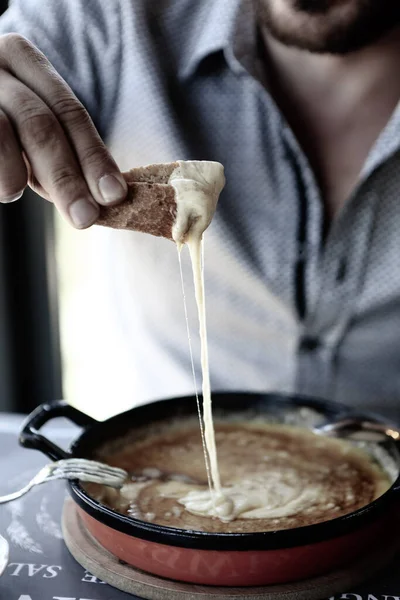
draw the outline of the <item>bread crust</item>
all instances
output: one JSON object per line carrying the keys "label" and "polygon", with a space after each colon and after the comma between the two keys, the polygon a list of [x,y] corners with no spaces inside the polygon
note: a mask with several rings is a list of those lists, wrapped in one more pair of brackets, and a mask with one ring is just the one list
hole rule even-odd
{"label": "bread crust", "polygon": [[123,174],[128,186],[128,193],[126,199],[120,204],[113,206],[101,206],[99,217],[96,224],[117,229],[121,229],[142,232],[172,240],[172,228],[176,220],[177,208],[175,193],[175,189],[168,183],[171,175],[178,166],[178,162],[172,163],[154,164],[135,168]]}

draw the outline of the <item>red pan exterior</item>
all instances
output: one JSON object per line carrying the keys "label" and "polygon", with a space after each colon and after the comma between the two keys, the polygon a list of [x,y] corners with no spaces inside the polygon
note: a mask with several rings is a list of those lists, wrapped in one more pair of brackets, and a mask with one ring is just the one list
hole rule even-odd
{"label": "red pan exterior", "polygon": [[[397,475],[390,489],[379,498],[361,509],[333,520],[293,529],[268,532],[233,534],[209,533],[170,528],[128,517],[110,509],[89,496],[78,481],[68,481],[68,487],[71,495],[89,532],[110,552],[127,563],[158,576],[197,584],[223,586],[252,586],[284,583],[318,576],[346,565],[369,550],[385,544],[397,525],[400,487],[400,446],[391,440],[384,445],[397,471]],[[197,413],[195,398],[188,397],[165,400],[144,405],[100,423],[62,401],[40,406],[28,417],[21,430],[20,443],[25,447],[37,449],[53,460],[74,457],[94,458],[98,447],[150,422]],[[223,414],[252,410],[257,414],[266,414],[280,420],[285,414],[304,408],[328,422],[351,415],[348,408],[332,402],[270,394],[232,393],[213,394],[213,408]],[[56,417],[65,417],[84,429],[67,452],[60,448],[40,432],[44,424]],[[372,418],[357,415],[357,419]]]}
{"label": "red pan exterior", "polygon": [[326,573],[350,562],[367,551],[373,545],[384,542],[384,535],[390,530],[388,516],[350,534],[313,544],[275,550],[235,551],[202,550],[165,545],[137,538],[111,528],[90,516],[78,506],[79,513],[88,530],[101,545],[114,555],[128,564],[155,575],[179,581],[205,585],[224,586],[257,586],[284,583],[311,578]]}

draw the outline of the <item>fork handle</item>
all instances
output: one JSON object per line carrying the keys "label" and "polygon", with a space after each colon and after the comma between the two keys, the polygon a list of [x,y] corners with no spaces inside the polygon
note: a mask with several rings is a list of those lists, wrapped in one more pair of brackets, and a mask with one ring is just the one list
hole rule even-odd
{"label": "fork handle", "polygon": [[8,503],[21,497],[28,493],[34,486],[39,485],[47,480],[49,476],[50,471],[48,466],[45,466],[22,488],[16,492],[1,496],[0,497],[0,504]]}
{"label": "fork handle", "polygon": [[13,501],[18,499],[30,491],[30,490],[33,486],[29,484],[25,486],[25,487],[18,491],[10,494],[1,496],[0,499],[0,505],[3,504]]}
{"label": "fork handle", "polygon": [[71,453],[65,451],[48,439],[39,433],[40,428],[49,421],[54,418],[63,417],[68,419],[80,427],[87,428],[99,422],[71,406],[66,401],[57,401],[53,403],[43,404],[38,407],[28,416],[23,425],[19,438],[19,443],[26,448],[37,449],[54,461],[72,457]]}

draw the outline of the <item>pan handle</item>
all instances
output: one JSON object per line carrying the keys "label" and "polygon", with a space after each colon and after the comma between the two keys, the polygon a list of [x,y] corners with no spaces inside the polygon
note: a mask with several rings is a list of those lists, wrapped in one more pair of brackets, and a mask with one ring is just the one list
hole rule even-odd
{"label": "pan handle", "polygon": [[24,447],[39,450],[52,460],[59,460],[68,458],[72,455],[65,451],[38,432],[40,428],[49,421],[55,418],[62,417],[66,418],[82,428],[87,428],[97,423],[96,420],[71,406],[65,401],[61,400],[56,402],[43,404],[37,407],[26,419],[22,427],[19,438],[19,443]]}

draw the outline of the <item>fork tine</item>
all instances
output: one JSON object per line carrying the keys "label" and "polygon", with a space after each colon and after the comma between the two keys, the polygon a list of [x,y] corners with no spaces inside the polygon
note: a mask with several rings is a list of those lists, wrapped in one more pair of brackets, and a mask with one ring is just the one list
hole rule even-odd
{"label": "fork tine", "polygon": [[96,473],[86,473],[81,471],[79,472],[69,472],[71,473],[62,472],[56,473],[50,478],[47,480],[54,479],[61,479],[76,480],[80,481],[98,483],[103,485],[112,487],[120,489],[124,485],[126,478],[118,476],[119,477],[112,476]]}
{"label": "fork tine", "polygon": [[110,478],[122,479],[126,479],[126,473],[114,472],[110,472],[104,471],[97,469],[92,469],[84,468],[86,469],[76,468],[65,468],[61,469],[55,469],[53,474],[68,476],[68,475],[80,477],[80,475],[95,476]]}
{"label": "fork tine", "polygon": [[33,478],[30,482],[17,492],[0,497],[0,504],[14,500],[28,493],[31,488],[37,485],[47,482],[59,479],[73,479],[101,484],[119,489],[122,487],[128,475],[126,471],[117,467],[112,467],[98,462],[85,459],[66,459],[53,463],[49,464],[42,468]]}
{"label": "fork tine", "polygon": [[[110,487],[114,488],[119,489],[124,485],[124,481],[120,479],[118,480],[106,479],[103,477],[97,477],[92,475],[87,477],[83,476],[78,480],[85,482],[96,483]],[[50,481],[63,479],[74,480],[78,478],[74,477],[61,477],[54,476],[56,477],[50,477],[45,481],[50,483]]]}
{"label": "fork tine", "polygon": [[127,475],[119,474],[115,474],[102,472],[97,470],[81,469],[62,469],[60,470],[55,470],[53,474],[62,477],[74,477],[79,479],[84,476],[89,477],[102,477],[106,479],[110,479],[125,480]]}
{"label": "fork tine", "polygon": [[57,466],[61,468],[71,469],[74,468],[78,469],[96,471],[100,471],[106,473],[123,475],[127,475],[126,471],[122,469],[117,467],[113,467],[99,462],[85,459],[66,459],[58,461]]}
{"label": "fork tine", "polygon": [[64,459],[57,462],[57,466],[71,468],[69,467],[95,468],[103,470],[108,470],[114,472],[116,471],[121,472],[125,472],[124,470],[118,467],[114,467],[106,464],[91,460],[83,459]]}

